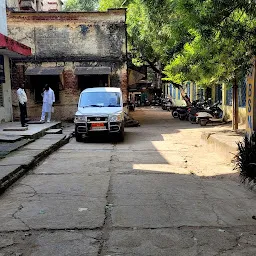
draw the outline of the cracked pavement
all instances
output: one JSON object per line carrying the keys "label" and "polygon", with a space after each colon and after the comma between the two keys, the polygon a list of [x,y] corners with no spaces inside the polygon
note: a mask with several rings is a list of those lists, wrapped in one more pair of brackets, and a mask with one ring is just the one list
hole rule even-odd
{"label": "cracked pavement", "polygon": [[256,213],[256,195],[239,183],[238,176],[233,167],[217,154],[208,150],[207,146],[201,143],[200,138],[202,131],[214,129],[210,127],[203,128],[171,118],[171,114],[158,108],[141,108],[133,113],[134,118],[141,122],[141,127],[127,128],[125,143],[114,144],[108,141],[92,140],[87,143],[77,143],[74,139],[46,159],[38,166],[17,182],[0,197],[0,256],[18,255],[46,256],[50,255],[61,256],[87,255],[91,256],[130,255],[166,255],[183,256],[204,255],[208,256],[249,255],[256,255],[256,221],[252,218]]}

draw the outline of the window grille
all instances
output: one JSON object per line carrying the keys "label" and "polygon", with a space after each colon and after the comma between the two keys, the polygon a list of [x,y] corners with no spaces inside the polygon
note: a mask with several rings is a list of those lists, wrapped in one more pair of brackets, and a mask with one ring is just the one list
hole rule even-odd
{"label": "window grille", "polygon": [[198,99],[201,101],[205,100],[204,99],[204,89],[200,88],[198,90]]}
{"label": "window grille", "polygon": [[246,80],[244,79],[239,82],[238,93],[238,99],[239,107],[245,107],[246,105]]}
{"label": "window grille", "polygon": [[232,99],[233,93],[232,86],[230,86],[230,87],[226,89],[226,105],[231,106],[232,106]]}
{"label": "window grille", "polygon": [[215,87],[215,101],[218,102],[216,101],[222,102],[222,87],[223,86],[219,85]]}
{"label": "window grille", "polygon": [[197,98],[196,88],[196,84],[193,84],[193,100],[196,100]]}
{"label": "window grille", "polygon": [[180,90],[178,88],[178,100],[180,100],[181,94]]}
{"label": "window grille", "polygon": [[174,85],[170,84],[170,96],[172,96],[173,86]]}
{"label": "window grille", "polygon": [[0,84],[0,107],[3,107],[4,105],[4,99],[3,90],[3,86],[4,85]]}
{"label": "window grille", "polygon": [[187,95],[190,99],[190,82],[188,82],[187,85]]}
{"label": "window grille", "polygon": [[173,99],[176,99],[176,87],[173,87]]}

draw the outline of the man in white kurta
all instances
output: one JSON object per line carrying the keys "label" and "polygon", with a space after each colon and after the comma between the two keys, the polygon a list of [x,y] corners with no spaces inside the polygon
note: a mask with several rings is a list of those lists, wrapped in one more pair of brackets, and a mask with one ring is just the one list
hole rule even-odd
{"label": "man in white kurta", "polygon": [[46,84],[44,90],[43,94],[42,92],[43,102],[42,111],[41,122],[44,122],[45,120],[46,112],[47,114],[47,122],[50,122],[51,118],[51,116],[53,104],[55,101],[55,95],[53,90]]}

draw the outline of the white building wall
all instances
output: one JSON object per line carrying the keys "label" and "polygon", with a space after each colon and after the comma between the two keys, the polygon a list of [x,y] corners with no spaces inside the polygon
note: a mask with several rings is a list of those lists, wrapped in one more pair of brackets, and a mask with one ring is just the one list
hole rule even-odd
{"label": "white building wall", "polygon": [[12,107],[11,88],[10,72],[9,65],[9,58],[6,56],[4,56],[5,77],[5,83],[1,84],[0,89],[3,90],[4,105],[2,108],[0,105],[0,123],[7,122],[12,120]]}
{"label": "white building wall", "polygon": [[6,35],[7,35],[7,27],[6,12],[6,0],[0,0],[0,33]]}

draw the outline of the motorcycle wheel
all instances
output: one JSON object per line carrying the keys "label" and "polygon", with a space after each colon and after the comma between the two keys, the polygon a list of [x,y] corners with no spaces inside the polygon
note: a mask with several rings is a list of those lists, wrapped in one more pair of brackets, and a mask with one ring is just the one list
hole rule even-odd
{"label": "motorcycle wheel", "polygon": [[200,119],[199,122],[200,126],[206,126],[208,122],[208,120],[206,119]]}
{"label": "motorcycle wheel", "polygon": [[172,111],[172,115],[174,118],[178,118],[179,116],[177,111],[175,110]]}
{"label": "motorcycle wheel", "polygon": [[195,117],[191,115],[190,114],[188,118],[190,123],[192,124],[196,124],[196,117]]}
{"label": "motorcycle wheel", "polygon": [[179,119],[182,121],[186,120],[185,119],[185,116],[183,116],[179,115]]}

